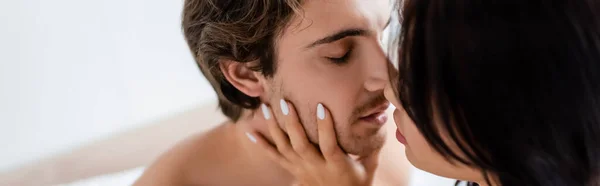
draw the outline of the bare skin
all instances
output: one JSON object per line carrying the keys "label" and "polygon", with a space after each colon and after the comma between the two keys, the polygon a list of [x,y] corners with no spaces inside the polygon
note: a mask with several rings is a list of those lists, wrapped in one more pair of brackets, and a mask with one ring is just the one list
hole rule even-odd
{"label": "bare skin", "polygon": [[[276,70],[272,76],[266,76],[260,72],[251,69],[248,64],[224,59],[218,65],[225,79],[240,92],[258,99],[263,103],[272,107],[274,120],[285,118],[280,100],[285,99],[294,104],[309,141],[314,144],[318,144],[318,123],[314,115],[317,102],[326,105],[331,112],[338,142],[343,151],[360,157],[381,150],[381,160],[375,183],[381,185],[406,185],[408,165],[401,147],[397,145],[385,146],[392,142],[395,127],[389,121],[387,125],[383,113],[389,104],[383,95],[383,90],[388,80],[388,59],[382,47],[384,32],[391,20],[391,4],[389,0],[307,0],[302,5],[300,14],[293,16],[277,38],[275,47],[277,52]],[[136,185],[278,185],[290,185],[296,183],[295,176],[265,155],[263,149],[248,140],[246,132],[257,132],[272,141],[269,135],[267,121],[262,115],[260,107],[245,113],[236,123],[228,122],[206,133],[197,135],[183,142],[161,157],[154,165],[149,168]],[[284,125],[279,126],[286,132]]]}
{"label": "bare skin", "polygon": [[[236,186],[241,185],[271,185],[276,186],[297,184],[294,176],[264,154],[263,149],[249,140],[245,133],[254,128],[267,134],[269,133],[261,112],[257,111],[236,123],[227,122],[211,130],[201,134],[197,134],[181,142],[163,155],[152,165],[146,171],[134,186],[145,186],[206,185]],[[404,149],[399,145],[393,143],[393,135],[387,135],[387,141],[381,150],[379,164],[375,173],[373,185],[384,186],[408,185],[409,166],[403,153]],[[388,122],[385,127],[388,133],[395,131],[395,126]]]}

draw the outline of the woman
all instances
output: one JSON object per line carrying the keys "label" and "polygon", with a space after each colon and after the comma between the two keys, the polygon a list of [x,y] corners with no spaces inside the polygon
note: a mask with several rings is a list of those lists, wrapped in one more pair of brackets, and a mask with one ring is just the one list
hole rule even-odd
{"label": "woman", "polygon": [[[485,185],[519,185],[538,186],[561,185],[600,185],[600,1],[596,0],[477,0],[410,0],[404,3],[398,75],[394,75],[385,93],[389,101],[395,105],[394,119],[398,128],[397,139],[406,146],[407,157],[415,167],[438,175]],[[258,143],[268,150],[270,156],[292,172],[306,185],[369,185],[375,164],[372,157],[360,162],[346,157],[337,146],[329,112],[320,105],[320,151],[307,144],[301,127],[288,127],[291,144],[272,119],[271,124],[277,150],[261,138]],[[300,126],[296,121],[285,126]]]}

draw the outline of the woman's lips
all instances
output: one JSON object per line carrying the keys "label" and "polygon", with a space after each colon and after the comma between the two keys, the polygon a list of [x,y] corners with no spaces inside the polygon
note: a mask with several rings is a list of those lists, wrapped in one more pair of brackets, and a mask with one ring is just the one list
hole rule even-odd
{"label": "woman's lips", "polygon": [[399,142],[405,145],[407,145],[407,143],[406,139],[399,130],[398,128],[396,131],[396,137]]}

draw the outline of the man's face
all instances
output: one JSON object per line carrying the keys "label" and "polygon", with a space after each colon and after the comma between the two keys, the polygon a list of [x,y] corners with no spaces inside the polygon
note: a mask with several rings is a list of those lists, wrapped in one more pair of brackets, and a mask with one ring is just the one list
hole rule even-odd
{"label": "man's face", "polygon": [[383,90],[388,81],[387,58],[381,46],[381,37],[390,17],[391,9],[389,0],[307,0],[302,7],[302,15],[297,15],[289,24],[277,41],[276,48],[276,74],[271,78],[266,79],[265,89],[267,93],[263,98],[267,99],[274,109],[279,109],[279,99],[284,98],[293,103],[303,124],[309,138],[314,143],[318,142],[318,136],[316,122],[316,108],[318,103],[322,103],[331,111],[335,123],[337,138],[342,149],[349,153],[357,155],[365,155],[382,146],[384,142],[385,132],[382,128],[387,116],[383,112],[389,104],[383,96]]}

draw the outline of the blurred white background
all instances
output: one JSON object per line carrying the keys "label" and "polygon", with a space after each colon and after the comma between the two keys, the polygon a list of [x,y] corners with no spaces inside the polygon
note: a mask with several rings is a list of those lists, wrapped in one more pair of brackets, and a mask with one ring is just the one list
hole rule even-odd
{"label": "blurred white background", "polygon": [[181,1],[147,0],[105,0],[101,1],[61,0],[29,0],[21,1],[0,1],[0,148],[0,171],[43,157],[57,153],[116,132],[128,129],[174,112],[179,112],[207,100],[216,98],[210,86],[204,79],[195,65],[181,34],[180,21]]}
{"label": "blurred white background", "polygon": [[[183,39],[180,27],[181,0],[170,1],[160,0],[105,0],[101,1],[77,0],[56,0],[50,1],[34,0],[0,1],[0,148],[0,172],[5,171],[30,162],[66,151],[95,140],[142,125],[156,119],[180,112],[216,98],[212,89],[199,72]],[[450,185],[451,181],[416,171],[413,185]]]}

